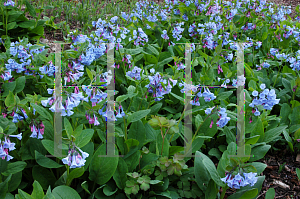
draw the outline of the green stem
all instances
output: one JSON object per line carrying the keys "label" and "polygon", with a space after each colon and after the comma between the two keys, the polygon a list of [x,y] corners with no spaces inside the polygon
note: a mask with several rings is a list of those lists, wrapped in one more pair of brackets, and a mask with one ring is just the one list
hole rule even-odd
{"label": "green stem", "polygon": [[8,11],[6,9],[6,24],[5,22],[6,35],[7,37],[7,25],[8,15]]}
{"label": "green stem", "polygon": [[94,193],[96,182],[94,181],[92,189],[92,193]]}
{"label": "green stem", "polygon": [[[164,139],[167,133],[169,129],[169,127],[164,136],[162,136],[163,140],[162,145],[162,150],[161,155],[162,157],[164,143]],[[162,134],[162,130],[161,128],[161,132]]]}
{"label": "green stem", "polygon": [[127,109],[127,112],[129,112],[130,107],[133,100],[130,100],[130,103]]}
{"label": "green stem", "polygon": [[70,166],[66,165],[67,171],[67,177],[69,174],[69,167]]}
{"label": "green stem", "polygon": [[178,127],[179,124],[182,119],[183,115],[185,111],[185,108],[187,107],[185,107],[179,120],[176,126]]}
{"label": "green stem", "polygon": [[[147,108],[148,109],[151,103],[152,97],[151,95],[150,97],[150,101]],[[147,115],[146,114],[145,121],[147,119]]]}
{"label": "green stem", "polygon": [[274,87],[276,83],[278,77],[280,73],[279,73],[281,70],[281,64],[279,67],[279,70],[274,83],[273,86]]}
{"label": "green stem", "polygon": [[127,128],[126,121],[125,117],[123,117],[124,123],[124,128],[125,138],[125,142],[127,139]]}
{"label": "green stem", "polygon": [[228,190],[228,186],[227,183],[225,187],[223,187],[222,192],[220,198],[221,199],[223,199],[226,193],[227,188]]}
{"label": "green stem", "polygon": [[217,109],[215,109],[215,111],[214,111],[206,117],[204,121],[203,121],[201,125],[200,124],[196,131],[192,139],[191,145],[190,144],[187,150],[188,152],[190,148],[192,144],[195,139],[195,137],[197,134],[197,133],[202,125],[203,125],[208,118],[216,112]]}

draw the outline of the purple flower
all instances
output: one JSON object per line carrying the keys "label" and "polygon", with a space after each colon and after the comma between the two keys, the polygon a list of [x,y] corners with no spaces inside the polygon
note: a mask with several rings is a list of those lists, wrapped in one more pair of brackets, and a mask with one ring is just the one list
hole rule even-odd
{"label": "purple flower", "polygon": [[[86,162],[85,157],[86,159],[89,155],[88,153],[84,152],[79,148],[76,146],[71,150],[69,150],[69,152],[66,158],[63,158],[62,161],[63,163],[69,165],[71,169],[72,168],[79,168],[83,166],[84,166],[85,162]],[[80,153],[79,153],[74,149],[76,148],[78,149]],[[80,154],[81,152],[81,156]]]}
{"label": "purple flower", "polygon": [[15,4],[16,3],[11,0],[9,0],[3,4],[5,5],[3,6],[10,6],[8,5],[14,6]]}
{"label": "purple flower", "polygon": [[20,141],[22,138],[22,133],[21,133],[17,135],[8,135],[11,137],[15,137],[19,139]]}

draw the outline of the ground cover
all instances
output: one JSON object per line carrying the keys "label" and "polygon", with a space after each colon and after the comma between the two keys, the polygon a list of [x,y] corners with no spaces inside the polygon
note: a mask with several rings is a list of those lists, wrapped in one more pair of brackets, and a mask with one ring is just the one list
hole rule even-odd
{"label": "ground cover", "polygon": [[[117,1],[99,3],[94,1],[20,1],[16,2],[8,1],[1,5],[2,35],[0,79],[1,91],[0,110],[3,116],[0,121],[0,129],[2,144],[0,149],[1,197],[50,198],[154,198],[299,198],[299,170],[300,96],[299,5],[293,12],[286,7],[274,7],[264,1],[230,1],[217,2],[185,1],[160,2],[161,8],[148,1],[135,2]],[[54,130],[57,126],[55,120],[57,92],[53,90],[56,59],[53,41],[61,41],[71,43],[64,47],[61,56],[62,85],[69,86],[62,89],[62,124],[62,148],[63,157],[54,155],[57,148]],[[245,87],[245,154],[250,157],[228,157],[235,154],[236,142],[236,121],[240,112],[237,105],[237,91],[228,89]],[[200,157],[182,157],[185,147],[183,126],[188,123],[185,96],[189,92],[193,93],[190,103],[192,107],[192,152]],[[107,139],[106,131],[110,127],[105,121],[115,121],[116,153],[125,157],[98,157],[105,154]],[[176,43],[201,43],[201,45],[191,44],[192,85],[187,85],[185,77],[187,68],[185,45]],[[244,43],[245,77],[238,75],[237,56],[238,42]],[[117,42],[114,52],[115,62],[110,62],[107,56],[108,50],[104,43]],[[105,91],[111,84],[115,81],[115,97],[111,104]],[[15,32],[22,34],[21,39]]]}

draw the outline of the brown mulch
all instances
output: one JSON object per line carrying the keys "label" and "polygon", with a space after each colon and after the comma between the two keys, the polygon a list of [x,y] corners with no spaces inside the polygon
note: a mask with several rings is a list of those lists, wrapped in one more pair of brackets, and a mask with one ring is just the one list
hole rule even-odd
{"label": "brown mulch", "polygon": [[[277,151],[269,151],[263,159],[256,161],[261,162],[267,165],[266,169],[262,172],[261,176],[265,175],[265,179],[263,183],[262,188],[257,198],[258,199],[264,199],[266,193],[270,188],[274,188],[275,192],[275,199],[279,198],[288,199],[300,199],[300,181],[297,176],[296,172],[296,168],[300,168],[300,160],[296,161],[296,155],[292,154],[290,150],[284,149],[285,147],[276,146],[276,148],[283,148]],[[227,190],[226,192],[225,199],[229,196],[236,192],[233,190]]]}

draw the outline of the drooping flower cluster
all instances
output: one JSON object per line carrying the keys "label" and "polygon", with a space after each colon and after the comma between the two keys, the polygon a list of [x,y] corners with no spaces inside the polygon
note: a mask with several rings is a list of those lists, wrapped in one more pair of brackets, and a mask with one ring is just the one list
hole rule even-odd
{"label": "drooping flower cluster", "polygon": [[128,71],[127,70],[126,75],[132,78],[137,80],[141,80],[141,78],[140,74],[142,70],[143,69],[136,67],[138,66],[135,66],[132,71]]}
{"label": "drooping flower cluster", "polygon": [[199,87],[198,89],[199,93],[198,91],[194,98],[190,103],[193,105],[200,106],[199,98],[202,97],[204,97],[204,100],[207,102],[209,102],[217,98],[216,97],[213,93],[211,93],[207,87],[204,87],[204,91],[205,92],[201,93],[202,91],[202,87]]}
{"label": "drooping flower cluster", "polygon": [[[163,79],[161,75],[157,72],[154,76],[149,76],[150,83],[145,86],[148,90],[149,93],[153,93],[153,96],[155,101],[159,101],[163,99],[164,98],[163,95],[170,93],[172,88],[173,87],[176,85],[177,81],[178,80],[173,80],[170,78],[168,82],[168,84],[164,89],[162,83],[165,84],[167,84],[167,80]],[[173,86],[169,83],[172,82]]]}
{"label": "drooping flower cluster", "polygon": [[85,165],[86,160],[85,160],[89,155],[88,153],[84,152],[78,147],[74,145],[73,146],[71,150],[71,148],[69,149],[67,157],[62,159],[62,161],[65,165],[66,164],[72,168],[79,168]]}
{"label": "drooping flower cluster", "polygon": [[65,84],[66,86],[66,82],[70,82],[72,79],[72,82],[74,82],[78,80],[79,78],[83,76],[84,72],[80,72],[80,71],[84,71],[84,65],[82,65],[79,63],[77,63],[73,61],[73,66],[69,63],[68,62],[68,67],[65,72],[66,76],[64,78]]}
{"label": "drooping flower cluster", "polygon": [[6,1],[8,2],[4,2],[4,6],[10,6],[8,5],[14,6],[15,4],[16,3],[11,0]]}
{"label": "drooping flower cluster", "polygon": [[39,124],[35,125],[34,124],[30,125],[30,128],[32,133],[30,137],[39,139],[43,139],[43,136],[45,127],[42,121]]}
{"label": "drooping flower cluster", "polygon": [[[8,152],[13,150],[17,148],[15,148],[15,143],[12,143],[9,138],[5,135],[4,142],[3,141],[2,143],[0,139],[0,159],[1,157],[4,161],[5,157],[8,162],[10,160],[14,158],[8,154]],[[17,135],[7,135],[10,137],[15,137],[19,139],[20,141],[22,138],[22,133],[21,133]]]}
{"label": "drooping flower cluster", "polygon": [[42,77],[43,79],[44,75],[52,76],[54,76],[55,72],[55,67],[52,62],[53,61],[49,61],[49,65],[45,65],[41,67],[39,67],[39,72],[40,70],[41,74],[45,74],[43,75],[40,75],[41,79]]}
{"label": "drooping flower cluster", "polygon": [[19,109],[17,108],[15,112],[12,113],[13,119],[13,121],[11,122],[17,123],[19,119],[19,121],[20,121],[24,119],[24,118],[27,119],[28,117],[25,110],[23,109],[22,107],[21,112],[23,115],[22,117],[19,113],[18,115]]}
{"label": "drooping flower cluster", "polygon": [[[48,93],[48,94],[52,94],[54,95],[46,100],[42,100],[41,102],[44,107],[46,107],[49,103],[50,107],[52,104],[52,107],[48,110],[51,110],[53,112],[59,112],[59,108],[61,108],[61,115],[64,116],[70,116],[75,112],[71,111],[80,104],[81,100],[88,102],[88,97],[84,97],[81,91],[80,93],[78,87],[75,87],[75,93],[68,93],[67,97],[64,104],[63,105],[61,101],[60,107],[56,100],[55,93],[53,93],[54,89],[47,89]],[[55,102],[54,104],[52,103]]]}
{"label": "drooping flower cluster", "polygon": [[229,117],[227,117],[226,109],[224,108],[220,108],[219,112],[218,110],[219,119],[218,119],[216,124],[217,124],[218,127],[222,128],[228,123],[231,118]]}
{"label": "drooping flower cluster", "polygon": [[[148,38],[147,34],[145,34],[143,30],[141,29],[143,28],[138,28],[138,31],[134,30],[133,31],[133,39],[130,36],[129,41],[133,40],[134,38],[134,45],[135,45],[139,46],[140,44],[144,46],[145,44],[146,43],[148,42]],[[139,33],[137,36],[137,32]],[[143,43],[144,41],[145,43]]]}
{"label": "drooping flower cluster", "polygon": [[[104,117],[107,122],[109,118],[109,121],[117,121],[117,118],[121,118],[125,117],[126,114],[125,113],[121,105],[119,106],[118,111],[117,110],[115,114],[111,107],[107,108],[106,107],[107,107],[107,102],[98,112],[100,115]],[[102,111],[104,110],[105,107],[106,111]]]}
{"label": "drooping flower cluster", "polygon": [[[261,84],[260,87],[263,91],[259,93],[257,90],[256,92],[256,90],[252,92],[252,96],[256,97],[253,100],[249,105],[251,107],[256,109],[254,110],[253,108],[252,112],[255,116],[259,116],[260,114],[257,107],[259,105],[263,105],[263,108],[267,110],[272,110],[272,109],[274,105],[279,103],[280,99],[276,99],[276,94],[274,89],[268,90],[270,89],[266,89],[266,85],[265,84]],[[259,95],[259,100],[258,98]]]}
{"label": "drooping flower cluster", "polygon": [[15,71],[16,73],[20,73],[24,72],[25,75],[34,75],[36,74],[41,76],[42,77],[40,74],[35,71],[31,71],[28,67],[33,67],[35,66],[31,66],[31,61],[34,60],[35,55],[39,54],[45,50],[44,46],[40,47],[40,49],[33,49],[29,50],[29,48],[33,45],[29,43],[25,45],[27,46],[25,47],[20,43],[24,41],[22,39],[20,42],[16,41],[17,42],[11,42],[9,51],[10,53],[13,57],[8,59],[6,64],[5,65],[6,71],[2,71],[4,72],[0,76],[3,80],[10,80],[12,77],[12,72]]}
{"label": "drooping flower cluster", "polygon": [[238,172],[238,174],[234,176],[233,175],[228,173],[224,178],[221,178],[221,180],[227,184],[230,188],[241,189],[239,188],[244,187],[248,185],[253,186],[254,186],[257,181],[258,177],[254,177],[258,174],[257,173],[253,173],[251,172],[249,173],[243,173],[241,176]]}

